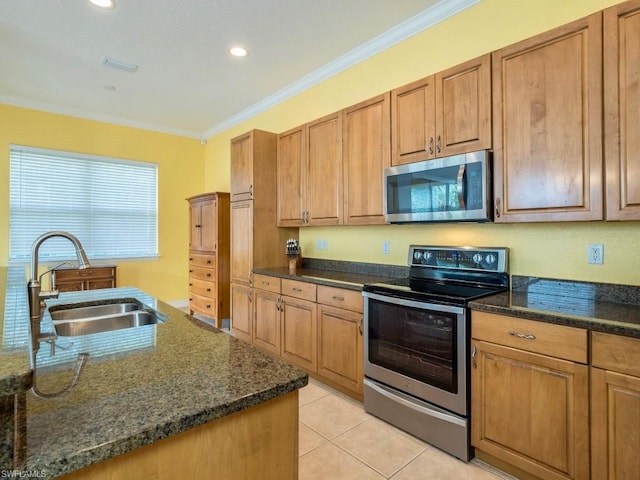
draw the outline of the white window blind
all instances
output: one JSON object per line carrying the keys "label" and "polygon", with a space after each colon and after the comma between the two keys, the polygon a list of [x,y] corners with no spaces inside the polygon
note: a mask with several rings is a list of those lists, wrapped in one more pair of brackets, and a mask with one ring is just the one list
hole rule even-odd
{"label": "white window blind", "polygon": [[[10,145],[10,261],[25,261],[29,259],[32,244],[39,235],[54,230],[68,231],[78,237],[90,259],[105,259],[154,257],[158,255],[157,229],[157,164]],[[76,259],[75,249],[67,239],[53,238],[43,244],[39,252],[40,261]]]}

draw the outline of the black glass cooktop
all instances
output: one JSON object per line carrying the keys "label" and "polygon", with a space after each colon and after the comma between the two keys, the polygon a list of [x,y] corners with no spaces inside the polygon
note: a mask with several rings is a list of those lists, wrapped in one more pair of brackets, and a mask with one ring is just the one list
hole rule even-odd
{"label": "black glass cooktop", "polygon": [[451,282],[446,283],[435,281],[419,279],[403,278],[399,278],[394,280],[378,283],[365,285],[363,289],[366,292],[377,293],[379,294],[411,299],[419,301],[429,301],[433,303],[439,302],[460,305],[464,305],[469,301],[506,290],[507,286],[497,286],[471,285],[463,283]]}

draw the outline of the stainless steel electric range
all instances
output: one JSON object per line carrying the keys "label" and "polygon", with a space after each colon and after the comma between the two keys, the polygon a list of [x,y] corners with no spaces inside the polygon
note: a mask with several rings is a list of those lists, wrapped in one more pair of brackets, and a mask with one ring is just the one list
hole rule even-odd
{"label": "stainless steel electric range", "polygon": [[365,336],[364,343],[364,405],[366,411],[466,461],[472,457],[470,442],[470,379],[469,372],[470,316],[468,305],[470,301],[508,289],[509,279],[507,271],[508,248],[494,248],[423,246],[412,245],[409,250],[410,276],[383,283],[368,284],[363,287]]}

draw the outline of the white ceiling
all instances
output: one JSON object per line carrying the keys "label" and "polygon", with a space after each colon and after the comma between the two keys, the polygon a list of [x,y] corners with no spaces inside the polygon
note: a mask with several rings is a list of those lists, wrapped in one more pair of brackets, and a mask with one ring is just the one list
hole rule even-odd
{"label": "white ceiling", "polygon": [[[204,139],[235,124],[464,9],[481,0],[118,0],[114,10],[101,10],[84,0],[0,0],[0,102]],[[114,69],[102,64],[104,56],[139,66],[135,74]],[[244,59],[231,58],[227,49],[240,43],[251,52]]]}

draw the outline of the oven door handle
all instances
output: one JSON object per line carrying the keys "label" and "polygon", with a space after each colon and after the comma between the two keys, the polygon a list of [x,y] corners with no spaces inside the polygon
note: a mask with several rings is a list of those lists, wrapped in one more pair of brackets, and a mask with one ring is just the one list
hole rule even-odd
{"label": "oven door handle", "polygon": [[460,426],[466,427],[466,420],[460,418],[456,416],[444,413],[423,407],[391,393],[370,381],[365,378],[364,380],[364,384],[378,393],[390,399],[418,412],[438,419],[446,422],[453,423]]}

